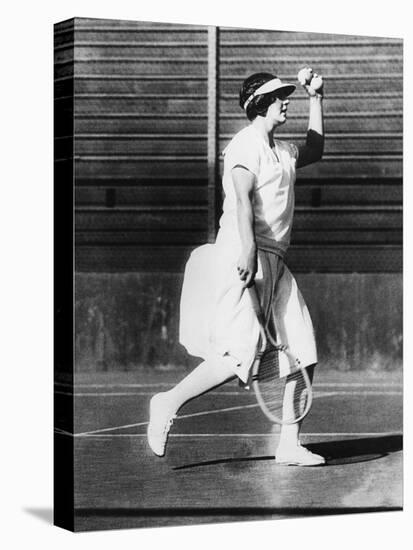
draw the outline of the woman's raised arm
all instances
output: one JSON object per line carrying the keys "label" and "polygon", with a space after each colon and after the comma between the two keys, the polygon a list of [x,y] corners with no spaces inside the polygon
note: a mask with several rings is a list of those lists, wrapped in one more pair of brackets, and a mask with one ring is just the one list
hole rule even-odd
{"label": "woman's raised arm", "polygon": [[299,168],[318,161],[322,158],[324,147],[324,132],[323,109],[322,103],[323,99],[323,78],[315,73],[311,78],[310,83],[306,82],[302,84],[309,97],[309,121],[307,135],[306,144],[298,148],[298,158],[296,166]]}

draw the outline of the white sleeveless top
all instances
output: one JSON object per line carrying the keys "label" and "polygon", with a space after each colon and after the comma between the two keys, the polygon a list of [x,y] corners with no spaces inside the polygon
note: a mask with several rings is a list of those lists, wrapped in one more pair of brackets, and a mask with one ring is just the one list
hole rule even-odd
{"label": "white sleeveless top", "polygon": [[274,140],[276,154],[254,126],[249,125],[236,134],[223,152],[224,161],[223,187],[225,194],[223,209],[217,241],[230,242],[240,244],[237,218],[236,199],[231,170],[238,165],[246,168],[255,175],[253,206],[255,221],[255,232],[257,239],[270,239],[283,254],[287,251],[290,241],[294,209],[294,186],[296,175],[296,162],[298,154],[297,147],[293,144],[278,140]]}

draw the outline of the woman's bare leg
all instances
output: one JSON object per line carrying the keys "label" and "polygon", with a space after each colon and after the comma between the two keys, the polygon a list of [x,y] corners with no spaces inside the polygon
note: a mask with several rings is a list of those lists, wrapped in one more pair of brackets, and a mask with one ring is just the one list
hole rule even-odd
{"label": "woman's bare leg", "polygon": [[[279,443],[276,452],[276,462],[285,465],[308,466],[317,466],[325,464],[325,459],[321,456],[310,451],[300,444],[299,437],[302,422],[289,425],[282,425],[281,429]],[[292,379],[287,382],[284,397],[284,403],[283,403],[285,414],[289,415],[293,413],[292,409],[294,405],[294,394],[296,390],[296,381]],[[307,370],[311,382],[313,381],[314,366],[309,366]]]}
{"label": "woman's bare leg", "polygon": [[[292,424],[286,424],[281,426],[279,442],[279,448],[284,448],[293,447],[298,444],[302,421]],[[285,416],[290,418],[294,416],[294,398],[297,384],[296,379],[292,378],[286,383],[283,401],[283,412]],[[307,367],[307,371],[311,384],[313,380],[314,366]]]}
{"label": "woman's bare leg", "polygon": [[164,456],[169,431],[174,417],[182,405],[189,400],[225,382],[234,377],[233,371],[225,364],[204,361],[174,387],[171,390],[154,395],[150,402],[150,417],[147,434],[149,446],[156,455],[160,456]]}

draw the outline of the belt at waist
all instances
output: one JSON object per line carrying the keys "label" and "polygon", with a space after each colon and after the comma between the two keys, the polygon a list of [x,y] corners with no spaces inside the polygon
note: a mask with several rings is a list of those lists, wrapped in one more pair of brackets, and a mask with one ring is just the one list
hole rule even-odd
{"label": "belt at waist", "polygon": [[279,256],[284,259],[286,252],[285,245],[284,247],[279,243],[270,238],[265,237],[257,235],[256,238],[256,242],[257,248],[273,254],[277,254]]}

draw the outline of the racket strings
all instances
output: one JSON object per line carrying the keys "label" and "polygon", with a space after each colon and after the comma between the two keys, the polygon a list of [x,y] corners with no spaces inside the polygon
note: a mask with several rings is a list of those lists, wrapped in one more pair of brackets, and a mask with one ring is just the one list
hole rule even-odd
{"label": "racket strings", "polygon": [[271,347],[272,348],[267,348],[260,358],[260,365],[258,373],[253,377],[261,382],[270,382],[278,377],[279,377],[279,353],[278,349]]}
{"label": "racket strings", "polygon": [[259,367],[253,378],[256,383],[264,405],[273,417],[277,418],[281,423],[291,423],[296,421],[302,417],[307,411],[309,394],[307,383],[302,371],[299,369],[286,376],[280,376],[280,361],[279,357],[282,351],[275,348],[270,348],[265,351],[262,356],[260,362]]}

